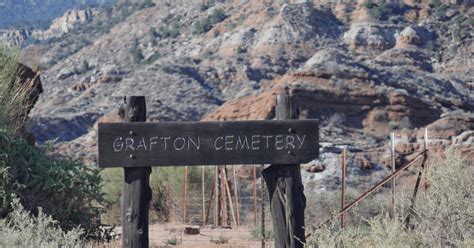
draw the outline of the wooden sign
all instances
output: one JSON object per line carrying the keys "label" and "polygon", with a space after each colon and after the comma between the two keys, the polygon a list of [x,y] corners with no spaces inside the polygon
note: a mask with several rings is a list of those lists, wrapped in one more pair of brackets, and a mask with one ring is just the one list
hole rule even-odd
{"label": "wooden sign", "polygon": [[170,122],[148,123],[99,123],[99,167],[138,167],[161,166],[190,165],[256,164],[296,164],[309,162],[318,156],[319,143],[318,120],[281,120],[276,121],[237,121],[215,122]]}

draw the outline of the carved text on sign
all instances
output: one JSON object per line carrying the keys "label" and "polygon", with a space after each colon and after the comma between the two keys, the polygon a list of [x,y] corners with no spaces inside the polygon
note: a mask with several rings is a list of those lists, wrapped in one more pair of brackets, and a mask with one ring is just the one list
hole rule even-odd
{"label": "carved text on sign", "polygon": [[[212,142],[206,142],[203,144],[209,144],[211,149],[217,151],[226,150],[224,151],[241,150],[257,150],[266,149],[285,150],[301,149],[303,146],[307,135],[262,135],[256,134],[254,135],[232,135],[218,136],[212,139]],[[144,137],[123,137],[119,136],[114,139],[112,145],[114,152],[131,151],[145,151],[168,150],[181,151],[200,150],[202,147],[201,137],[185,137],[158,136]]]}

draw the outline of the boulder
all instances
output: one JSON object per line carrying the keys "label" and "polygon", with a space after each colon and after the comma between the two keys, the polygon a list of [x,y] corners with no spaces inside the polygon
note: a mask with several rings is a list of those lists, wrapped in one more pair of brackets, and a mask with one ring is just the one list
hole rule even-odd
{"label": "boulder", "polygon": [[394,47],[396,43],[395,36],[396,29],[394,27],[386,26],[370,22],[361,22],[352,24],[349,30],[343,34],[343,41],[353,49],[358,49],[370,52],[380,52]]}

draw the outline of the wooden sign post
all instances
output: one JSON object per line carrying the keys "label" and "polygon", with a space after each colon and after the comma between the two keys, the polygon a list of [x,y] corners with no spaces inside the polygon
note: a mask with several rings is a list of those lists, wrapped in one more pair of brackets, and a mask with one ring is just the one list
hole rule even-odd
{"label": "wooden sign post", "polygon": [[[319,145],[318,121],[314,120],[288,120],[296,117],[294,102],[289,94],[277,96],[276,116],[278,120],[260,121],[194,122],[172,122],[146,123],[145,97],[129,97],[125,111],[125,123],[99,123],[99,168],[124,167],[125,179],[122,199],[123,247],[148,247],[148,211],[151,192],[149,185],[149,176],[151,172],[151,166],[174,166],[252,164],[273,164],[262,172],[270,193],[271,208],[274,225],[276,247],[303,247],[304,239],[304,216],[305,202],[299,164],[308,162],[318,157]],[[215,189],[216,205],[218,205],[219,191]],[[286,195],[284,201],[279,198],[281,194]],[[224,192],[230,195],[230,189],[226,188]]]}
{"label": "wooden sign post", "polygon": [[[124,180],[121,203],[122,215],[122,226],[123,232],[122,243],[123,247],[149,247],[148,228],[148,215],[149,205],[151,198],[151,190],[149,184],[149,179],[151,171],[151,167],[124,167]],[[124,112],[124,125],[130,122],[146,122],[146,108],[145,97],[137,97],[133,96],[126,99],[126,106]],[[129,134],[132,136],[135,134],[131,133]]]}
{"label": "wooden sign post", "polygon": [[[272,218],[275,241],[274,243],[276,248],[292,248],[299,247],[303,248],[305,246],[304,215],[306,204],[306,199],[304,195],[301,174],[300,164],[296,162],[293,164],[284,164],[276,163],[265,169],[261,172],[266,183],[270,199],[270,210],[272,214]],[[277,95],[276,116],[277,120],[293,119],[298,118],[298,113],[295,99],[287,94]],[[318,152],[313,153],[318,155]]]}

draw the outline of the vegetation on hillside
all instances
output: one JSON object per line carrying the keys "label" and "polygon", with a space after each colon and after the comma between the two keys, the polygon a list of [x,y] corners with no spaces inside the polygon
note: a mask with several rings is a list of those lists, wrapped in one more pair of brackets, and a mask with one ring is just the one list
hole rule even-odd
{"label": "vegetation on hillside", "polygon": [[200,34],[205,33],[212,29],[213,28],[215,24],[222,22],[223,20],[227,18],[227,16],[225,12],[221,9],[216,9],[212,12],[213,13],[201,21],[197,21],[194,26],[196,34]]}

